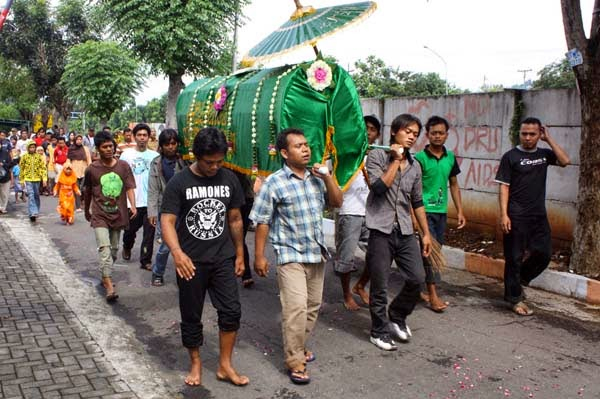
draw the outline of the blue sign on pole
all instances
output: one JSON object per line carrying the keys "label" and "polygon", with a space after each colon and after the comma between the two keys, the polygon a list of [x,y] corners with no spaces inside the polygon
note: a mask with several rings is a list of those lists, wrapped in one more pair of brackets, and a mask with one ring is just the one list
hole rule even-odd
{"label": "blue sign on pole", "polygon": [[583,64],[583,58],[581,53],[577,48],[569,50],[566,54],[566,56],[568,60],[571,67],[573,68],[579,65]]}

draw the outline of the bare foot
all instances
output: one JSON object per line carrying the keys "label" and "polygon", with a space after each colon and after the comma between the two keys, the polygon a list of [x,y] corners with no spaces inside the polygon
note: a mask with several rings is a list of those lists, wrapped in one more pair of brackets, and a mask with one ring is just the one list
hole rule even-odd
{"label": "bare foot", "polygon": [[237,386],[246,386],[249,382],[249,378],[245,376],[238,374],[235,369],[231,368],[231,367],[227,369],[219,365],[219,368],[216,374],[217,379],[221,381],[229,382]]}
{"label": "bare foot", "polygon": [[353,293],[359,296],[363,302],[367,305],[369,305],[369,295],[363,286],[359,286],[357,283],[352,289],[352,293]]}
{"label": "bare foot", "polygon": [[356,303],[352,297],[352,295],[348,295],[348,296],[344,298],[344,307],[348,310],[352,311],[356,311],[360,309],[360,306]]}
{"label": "bare foot", "polygon": [[433,297],[429,303],[429,308],[435,312],[441,313],[442,312],[448,307],[449,303],[447,302],[442,301],[439,297],[435,297],[434,299]]}
{"label": "bare foot", "polygon": [[189,374],[187,376],[184,381],[186,385],[193,386],[197,386],[201,385],[202,373],[201,364],[198,360],[198,362],[192,361],[192,362]]}

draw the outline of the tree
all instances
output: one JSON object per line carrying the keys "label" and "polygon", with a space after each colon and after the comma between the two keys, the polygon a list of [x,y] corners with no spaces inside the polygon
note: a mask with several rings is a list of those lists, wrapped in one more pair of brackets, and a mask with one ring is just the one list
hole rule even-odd
{"label": "tree", "polygon": [[8,60],[0,56],[0,100],[3,109],[1,118],[31,120],[35,109],[37,105],[37,101],[31,75],[28,69],[17,65],[14,61]]}
{"label": "tree", "polygon": [[47,126],[49,113],[53,107],[65,121],[68,117],[73,106],[67,101],[64,90],[60,85],[60,80],[64,69],[65,57],[69,46],[78,43],[83,39],[95,36],[90,32],[94,30],[87,21],[90,8],[86,5],[85,0],[61,0],[58,5],[56,13],[52,14],[49,2],[45,0],[22,0],[14,3],[12,10],[13,17],[11,23],[6,25],[0,36],[0,54],[29,70],[42,115],[42,125]]}
{"label": "tree", "polygon": [[[438,74],[434,73],[416,73],[408,71],[401,71],[397,68],[393,68],[386,65],[384,61],[370,54],[365,61],[360,60],[355,63],[356,71],[351,75],[354,81],[360,96],[365,97],[383,98],[387,97],[410,96],[444,95],[446,92],[446,81],[440,78]],[[452,86],[448,86],[449,93],[454,94],[464,92]]]}
{"label": "tree", "polygon": [[50,96],[51,91],[59,83],[63,69],[62,60],[66,51],[61,37],[50,17],[50,10],[48,2],[44,0],[22,0],[14,3],[12,9],[13,19],[9,29],[4,29],[0,38],[0,52],[8,59],[12,59],[21,66],[25,66],[30,70],[37,97],[41,100],[40,104],[42,108],[43,123],[46,127],[49,111],[49,105],[55,102],[63,103],[61,100]]}
{"label": "tree", "polygon": [[165,94],[159,98],[152,99],[148,102],[144,108],[143,114],[145,119],[142,121],[150,123],[159,122],[164,122],[164,120],[166,113],[167,95]]}
{"label": "tree", "polygon": [[99,117],[102,123],[106,122],[114,111],[122,108],[140,86],[143,80],[139,65],[133,58],[129,51],[114,42],[106,42],[88,41],[70,48],[67,57],[67,64],[61,82],[66,89],[68,98],[74,103],[78,104],[91,114]]}
{"label": "tree", "polygon": [[546,89],[569,88],[575,88],[576,84],[575,75],[567,59],[565,59],[547,65],[538,72],[538,79],[533,82],[532,89]]}
{"label": "tree", "polygon": [[407,77],[406,74],[398,70],[387,66],[383,60],[370,54],[365,61],[359,60],[355,64],[356,72],[352,73],[352,77],[354,81],[360,96],[377,98],[401,96],[405,93],[401,83]]}
{"label": "tree", "polygon": [[[167,75],[169,81],[166,122],[169,127],[176,126],[175,106],[179,94],[184,86],[181,76],[188,74],[199,76],[227,73],[231,68],[231,42],[228,37],[228,32],[232,31],[239,8],[248,2],[245,0],[101,0],[105,12],[112,23],[112,32],[151,67],[151,73]],[[223,62],[222,54],[228,54],[229,62]]]}
{"label": "tree", "polygon": [[576,49],[581,53],[582,63],[573,68],[578,85],[581,103],[581,136],[579,178],[579,182],[576,223],[572,246],[571,267],[581,274],[596,276],[600,276],[600,239],[600,222],[600,194],[600,175],[598,167],[600,160],[600,100],[600,0],[595,0],[594,5],[589,38],[585,34],[583,24],[580,0],[561,0],[561,4],[565,34],[568,50]]}
{"label": "tree", "polygon": [[489,84],[485,83],[480,87],[479,91],[485,93],[501,92],[504,90],[504,86],[501,84]]}

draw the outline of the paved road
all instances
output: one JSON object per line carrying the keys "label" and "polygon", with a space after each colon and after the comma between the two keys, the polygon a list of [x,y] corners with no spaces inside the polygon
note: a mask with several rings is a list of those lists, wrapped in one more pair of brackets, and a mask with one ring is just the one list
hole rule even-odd
{"label": "paved road", "polygon": [[[599,398],[600,392],[597,377],[600,373],[600,310],[567,298],[535,290],[528,290],[528,296],[536,305],[536,315],[530,318],[520,318],[507,311],[500,300],[502,288],[498,281],[458,271],[446,272],[442,290],[453,305],[443,314],[436,314],[420,305],[408,320],[414,334],[412,342],[391,353],[380,351],[367,341],[370,321],[367,308],[352,313],[343,309],[339,285],[330,267],[327,272],[323,307],[310,349],[316,353],[318,360],[309,367],[314,382],[303,388],[290,384],[283,367],[278,292],[274,275],[258,281],[252,290],[241,289],[242,323],[235,355],[236,366],[252,379],[249,387],[239,388],[217,381],[214,376],[218,360],[216,315],[211,306],[205,306],[204,387],[192,389],[181,384],[188,364],[186,353],[181,346],[178,325],[179,318],[174,271],[170,262],[164,287],[151,287],[150,272],[139,269],[136,250],[131,262],[119,261],[114,274],[120,298],[114,307],[107,306],[100,295],[95,244],[92,231],[79,214],[75,226],[62,226],[53,212],[54,199],[43,197],[43,215],[33,228],[23,217],[3,218],[2,228],[7,227],[23,240],[33,259],[40,262],[40,269],[45,273],[128,387],[140,397],[231,398],[488,398],[498,397],[535,398]],[[399,283],[395,276],[390,289],[396,291]],[[25,213],[25,205],[19,205],[15,213]],[[0,359],[0,369],[6,365]]]}

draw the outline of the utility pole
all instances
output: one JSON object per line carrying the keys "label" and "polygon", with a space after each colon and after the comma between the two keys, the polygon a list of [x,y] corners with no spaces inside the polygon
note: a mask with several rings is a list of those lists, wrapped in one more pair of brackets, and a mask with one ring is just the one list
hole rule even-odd
{"label": "utility pole", "polygon": [[443,62],[445,70],[445,94],[448,95],[448,66],[446,60],[439,54],[434,50],[426,45],[423,45],[423,47],[431,52],[436,56]]}
{"label": "utility pole", "polygon": [[233,40],[232,51],[232,67],[231,69],[232,73],[236,71],[237,67],[237,61],[236,56],[237,52],[238,36],[239,13],[239,0],[235,0],[235,5],[236,11],[235,9],[234,24]]}
{"label": "utility pole", "polygon": [[519,69],[521,70],[517,70],[517,72],[523,73],[523,84],[526,84],[526,78],[527,72],[531,72],[533,70],[531,69]]}

